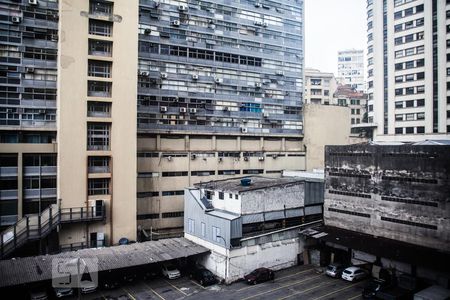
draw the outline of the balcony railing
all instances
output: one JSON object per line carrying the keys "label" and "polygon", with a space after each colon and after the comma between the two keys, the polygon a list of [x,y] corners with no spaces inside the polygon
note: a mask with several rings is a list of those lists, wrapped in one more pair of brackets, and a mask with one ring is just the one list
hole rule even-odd
{"label": "balcony railing", "polygon": [[110,169],[109,166],[89,166],[88,168],[88,172],[91,173],[110,173]]}
{"label": "balcony railing", "polygon": [[17,176],[17,167],[0,167],[0,177],[7,177],[11,176],[13,177]]}
{"label": "balcony railing", "polygon": [[24,169],[24,175],[28,176],[35,175],[56,175],[57,171],[57,167],[55,166],[41,166],[43,167],[35,166],[25,166]]}
{"label": "balcony railing", "polygon": [[16,189],[14,190],[0,190],[0,200],[10,200],[17,199],[18,195],[18,190]]}

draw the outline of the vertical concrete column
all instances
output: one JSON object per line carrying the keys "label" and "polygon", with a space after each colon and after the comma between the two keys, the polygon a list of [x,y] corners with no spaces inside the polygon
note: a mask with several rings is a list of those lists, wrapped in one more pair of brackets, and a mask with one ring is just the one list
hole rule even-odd
{"label": "vertical concrete column", "polygon": [[159,133],[156,137],[156,149],[157,151],[161,151],[161,136]]}
{"label": "vertical concrete column", "polygon": [[185,150],[189,152],[191,151],[190,144],[190,137],[189,135],[185,135],[185,139],[184,137],[185,143]]}
{"label": "vertical concrete column", "polygon": [[18,195],[17,210],[18,220],[22,219],[23,213],[23,154],[22,152],[18,152],[17,161],[17,187]]}
{"label": "vertical concrete column", "polygon": [[282,149],[280,150],[285,151],[286,151],[286,138],[284,137],[282,137],[281,143],[281,147]]}
{"label": "vertical concrete column", "polygon": [[241,138],[239,135],[237,138],[237,142],[236,140],[237,144],[237,149],[238,151],[242,151],[241,142]]}
{"label": "vertical concrete column", "polygon": [[264,145],[264,138],[262,137],[260,137],[260,148],[263,152],[265,150]]}
{"label": "vertical concrete column", "polygon": [[213,135],[211,141],[211,149],[215,151],[217,150],[217,142],[216,137],[217,136]]}

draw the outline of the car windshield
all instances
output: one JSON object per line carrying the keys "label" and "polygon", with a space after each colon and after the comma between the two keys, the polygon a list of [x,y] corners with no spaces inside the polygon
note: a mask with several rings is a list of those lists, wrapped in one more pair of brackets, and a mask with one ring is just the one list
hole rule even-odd
{"label": "car windshield", "polygon": [[168,271],[175,271],[176,269],[177,268],[173,265],[167,265],[166,267]]}
{"label": "car windshield", "polygon": [[344,270],[344,272],[342,273],[348,274],[352,274],[352,272],[348,270]]}
{"label": "car windshield", "polygon": [[250,275],[257,276],[259,272],[255,270],[256,271],[252,271],[250,274]]}
{"label": "car windshield", "polygon": [[335,266],[331,266],[331,265],[327,267],[327,270],[332,271],[333,271],[337,268]]}

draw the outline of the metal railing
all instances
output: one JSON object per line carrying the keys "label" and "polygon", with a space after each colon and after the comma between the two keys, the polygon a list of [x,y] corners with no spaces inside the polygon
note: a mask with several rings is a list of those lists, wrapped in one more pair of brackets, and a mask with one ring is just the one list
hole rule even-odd
{"label": "metal railing", "polygon": [[93,206],[88,208],[84,207],[66,208],[61,209],[55,204],[53,204],[39,214],[37,215],[26,216],[19,221],[2,232],[0,238],[0,258],[4,258],[10,254],[16,249],[24,245],[29,241],[41,239],[47,235],[60,224],[80,222],[99,221],[104,220],[106,216],[105,205],[97,206]]}

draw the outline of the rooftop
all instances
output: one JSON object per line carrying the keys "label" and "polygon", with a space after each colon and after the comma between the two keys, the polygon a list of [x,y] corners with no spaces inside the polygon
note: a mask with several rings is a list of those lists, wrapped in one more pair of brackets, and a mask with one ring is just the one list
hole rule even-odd
{"label": "rooftop", "polygon": [[[195,187],[202,188],[210,190],[217,190],[231,192],[240,193],[272,187],[302,182],[306,181],[305,179],[293,178],[274,178],[258,176],[247,176],[249,177],[244,177],[212,181],[195,184]],[[251,184],[248,186],[243,186],[240,180],[244,178],[251,179]]]}

